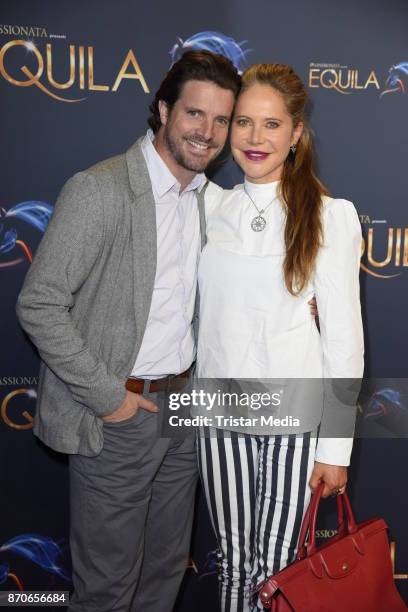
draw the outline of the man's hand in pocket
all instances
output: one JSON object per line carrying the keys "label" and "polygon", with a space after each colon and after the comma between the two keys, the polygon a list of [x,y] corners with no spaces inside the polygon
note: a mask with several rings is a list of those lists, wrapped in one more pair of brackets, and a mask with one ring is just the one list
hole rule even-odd
{"label": "man's hand in pocket", "polygon": [[159,412],[158,408],[152,401],[148,400],[141,395],[126,390],[126,395],[124,400],[120,406],[112,413],[103,417],[104,422],[121,422],[132,418],[140,408],[151,412]]}

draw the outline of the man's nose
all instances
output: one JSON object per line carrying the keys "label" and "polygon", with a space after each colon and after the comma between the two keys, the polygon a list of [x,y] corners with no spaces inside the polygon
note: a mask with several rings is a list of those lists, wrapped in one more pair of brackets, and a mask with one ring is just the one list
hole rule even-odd
{"label": "man's nose", "polygon": [[213,136],[213,125],[212,121],[206,118],[207,119],[204,119],[200,127],[200,133],[203,138],[204,138],[208,141],[212,140]]}

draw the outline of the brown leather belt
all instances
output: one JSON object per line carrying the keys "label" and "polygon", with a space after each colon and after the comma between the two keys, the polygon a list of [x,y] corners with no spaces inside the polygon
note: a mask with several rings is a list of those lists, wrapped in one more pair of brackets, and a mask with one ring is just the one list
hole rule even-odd
{"label": "brown leather belt", "polygon": [[129,377],[126,382],[125,386],[128,391],[139,394],[154,393],[160,391],[165,391],[172,392],[180,390],[184,387],[193,369],[193,364],[189,369],[184,372],[177,375],[170,375],[164,378],[156,379],[153,380]]}

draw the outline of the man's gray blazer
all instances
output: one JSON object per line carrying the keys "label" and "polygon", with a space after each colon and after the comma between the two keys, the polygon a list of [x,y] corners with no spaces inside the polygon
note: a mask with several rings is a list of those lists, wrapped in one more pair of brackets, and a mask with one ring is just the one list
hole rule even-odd
{"label": "man's gray blazer", "polygon": [[[125,398],[125,382],[132,369],[141,345],[150,308],[156,269],[157,247],[155,204],[148,172],[139,139],[125,154],[111,158],[75,175],[65,185],[57,201],[51,220],[27,275],[17,303],[17,314],[22,326],[38,349],[42,360],[34,432],[44,442],[55,450],[92,456],[100,452],[103,445],[103,416],[112,413]],[[198,195],[202,247],[205,239],[205,222],[202,190]],[[194,324],[197,331],[198,313],[196,307]]]}

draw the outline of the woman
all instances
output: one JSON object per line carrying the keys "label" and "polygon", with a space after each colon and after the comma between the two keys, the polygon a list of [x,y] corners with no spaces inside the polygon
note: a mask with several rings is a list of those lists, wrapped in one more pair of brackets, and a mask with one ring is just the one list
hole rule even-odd
{"label": "woman", "polygon": [[[305,118],[306,92],[302,82],[289,66],[277,64],[252,65],[243,75],[242,88],[236,104],[231,130],[231,147],[234,158],[245,174],[245,183],[225,192],[211,183],[206,192],[207,243],[202,253],[199,270],[200,298],[200,331],[198,349],[198,373],[203,378],[315,378],[360,378],[363,371],[363,340],[358,278],[361,247],[361,229],[356,211],[349,201],[332,199],[314,172],[311,134]],[[212,521],[220,549],[221,608],[227,611],[244,611],[263,608],[250,595],[254,586],[293,560],[301,521],[312,492],[320,481],[325,482],[324,496],[344,492],[352,439],[322,437],[322,428],[329,431],[324,407],[312,406],[302,415],[302,400],[291,407],[306,423],[305,427],[277,429],[274,436],[269,431],[227,426],[202,430],[198,440],[199,466]],[[320,333],[310,315],[308,301],[316,295],[319,312]],[[321,428],[317,448],[315,433],[320,422]]]}

